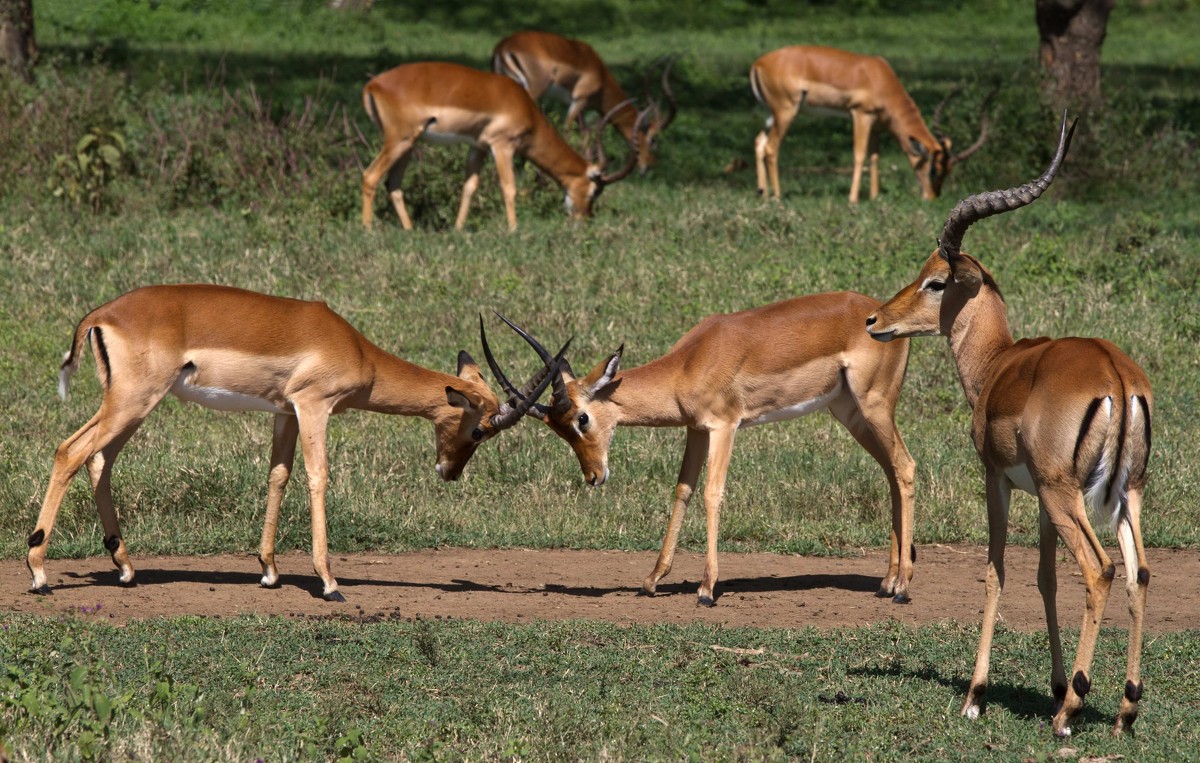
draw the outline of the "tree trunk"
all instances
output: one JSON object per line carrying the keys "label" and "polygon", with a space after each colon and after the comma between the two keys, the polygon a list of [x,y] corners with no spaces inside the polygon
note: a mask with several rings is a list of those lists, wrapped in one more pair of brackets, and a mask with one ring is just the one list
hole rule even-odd
{"label": "tree trunk", "polygon": [[30,79],[33,63],[37,52],[34,35],[32,0],[0,0],[0,66],[11,68],[20,76],[26,80]]}
{"label": "tree trunk", "polygon": [[1116,0],[1036,0],[1036,15],[1040,38],[1039,56],[1041,65],[1052,78],[1049,94],[1052,102],[1058,107],[1071,106],[1084,110],[1100,103],[1100,56],[1108,18]]}

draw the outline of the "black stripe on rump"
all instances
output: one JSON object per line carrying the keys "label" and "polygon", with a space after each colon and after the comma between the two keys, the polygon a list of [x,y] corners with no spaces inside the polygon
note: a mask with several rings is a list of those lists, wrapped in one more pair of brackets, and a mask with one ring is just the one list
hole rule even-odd
{"label": "black stripe on rump", "polygon": [[1091,427],[1092,422],[1096,414],[1101,403],[1104,398],[1095,398],[1089,405],[1086,411],[1078,433],[1073,453],[1073,467],[1078,468],[1078,460],[1083,442]]}

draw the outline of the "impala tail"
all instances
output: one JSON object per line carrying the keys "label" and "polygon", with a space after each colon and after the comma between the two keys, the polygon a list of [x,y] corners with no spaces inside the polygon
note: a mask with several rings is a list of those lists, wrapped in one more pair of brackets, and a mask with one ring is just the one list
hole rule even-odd
{"label": "impala tail", "polygon": [[99,363],[102,384],[107,387],[111,372],[107,350],[100,327],[90,323],[85,319],[77,328],[73,336],[71,347],[65,355],[60,368],[58,384],[58,395],[65,400],[68,393],[70,378],[78,369],[82,356],[82,351],[85,340],[94,343]]}
{"label": "impala tail", "polygon": [[1076,446],[1076,459],[1087,456],[1089,439],[1097,441],[1083,492],[1085,500],[1091,511],[1094,524],[1109,523],[1114,529],[1125,510],[1129,486],[1144,483],[1151,442],[1151,418],[1149,405],[1145,396],[1137,393],[1128,396],[1122,401],[1109,396],[1094,399],[1087,409]]}

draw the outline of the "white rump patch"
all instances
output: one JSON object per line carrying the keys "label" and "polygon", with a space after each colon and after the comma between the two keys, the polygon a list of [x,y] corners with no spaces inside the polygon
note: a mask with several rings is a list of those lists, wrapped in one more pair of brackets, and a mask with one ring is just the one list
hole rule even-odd
{"label": "white rump patch", "polygon": [[818,397],[767,412],[753,419],[744,419],[739,424],[739,429],[762,424],[784,421],[807,415],[813,412],[827,408],[831,402],[842,393],[842,383],[839,376],[839,382],[828,392]]}
{"label": "white rump patch", "polygon": [[214,410],[233,412],[256,411],[275,413],[292,413],[290,409],[283,408],[264,398],[244,394],[236,391],[215,387],[203,387],[191,384],[190,379],[194,372],[191,367],[183,371],[169,390],[171,394],[184,401],[195,403]]}

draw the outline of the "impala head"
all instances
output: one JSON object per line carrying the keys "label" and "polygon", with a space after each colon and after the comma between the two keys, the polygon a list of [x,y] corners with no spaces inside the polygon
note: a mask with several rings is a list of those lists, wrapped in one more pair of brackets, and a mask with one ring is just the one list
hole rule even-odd
{"label": "impala head", "polygon": [[639,154],[638,137],[646,132],[646,123],[650,113],[649,108],[638,113],[629,146],[629,153],[625,164],[614,173],[605,174],[604,169],[607,159],[603,149],[604,127],[616,113],[626,108],[633,108],[633,99],[627,99],[608,111],[591,133],[595,136],[588,152],[596,157],[595,163],[589,163],[583,175],[565,184],[565,196],[564,201],[568,214],[574,219],[582,219],[592,216],[594,203],[606,186],[624,179],[632,172],[637,163]]}
{"label": "impala head", "polygon": [[661,77],[662,91],[667,103],[665,115],[660,108],[658,101],[654,99],[651,93],[650,84],[652,67],[646,72],[643,83],[646,101],[652,116],[644,131],[634,130],[636,136],[637,166],[639,173],[644,174],[650,170],[656,162],[657,145],[659,137],[673,121],[677,113],[677,102],[669,85],[669,76],[674,63],[673,59],[666,64]]}
{"label": "impala head", "polygon": [[534,374],[524,388],[525,395],[513,395],[502,404],[484,379],[478,366],[466,351],[460,351],[458,358],[457,376],[460,382],[445,387],[446,405],[440,406],[434,418],[437,458],[435,469],[443,480],[452,481],[457,479],[480,444],[518,423],[546,388],[557,371],[557,367],[545,367]]}
{"label": "impala head", "polygon": [[930,127],[933,137],[932,141],[923,141],[910,135],[907,153],[921,188],[923,200],[933,200],[939,197],[944,181],[953,167],[964,161],[981,148],[988,136],[989,120],[988,108],[997,91],[992,91],[984,100],[980,113],[980,134],[973,144],[958,154],[951,154],[952,140],[938,132],[938,125],[946,103],[957,93],[957,88],[942,100],[935,109]]}
{"label": "impala head", "polygon": [[1037,179],[1013,189],[975,194],[959,202],[950,213],[937,248],[924,264],[917,278],[866,319],[867,331],[874,338],[881,341],[914,336],[947,335],[964,306],[985,287],[1000,293],[992,276],[977,259],[960,251],[964,234],[972,223],[992,215],[1015,210],[1036,200],[1051,184],[1066,154],[1075,126],[1074,121],[1068,130],[1066,112],[1064,112],[1057,151],[1046,171]]}
{"label": "impala head", "polygon": [[[623,346],[582,378],[576,378],[565,360],[561,362],[558,372],[551,378],[552,398],[549,405],[534,404],[528,414],[538,417],[571,446],[577,457],[586,482],[593,486],[599,486],[607,480],[609,473],[607,463],[609,447],[618,422],[617,411],[607,400],[621,383],[615,377],[619,369]],[[542,344],[519,326],[498,313],[496,314],[528,343],[545,363],[554,361]],[[485,353],[498,379],[504,376],[495,366],[485,341]]]}

